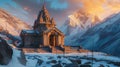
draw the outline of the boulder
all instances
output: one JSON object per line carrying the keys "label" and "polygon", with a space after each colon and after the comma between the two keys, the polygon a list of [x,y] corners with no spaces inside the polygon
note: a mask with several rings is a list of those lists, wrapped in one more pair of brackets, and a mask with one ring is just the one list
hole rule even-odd
{"label": "boulder", "polygon": [[112,64],[117,65],[115,66],[120,66],[120,62],[109,62]]}
{"label": "boulder", "polygon": [[53,60],[45,62],[48,64],[53,63],[51,64],[56,64],[58,62],[56,60]]}
{"label": "boulder", "polygon": [[7,65],[10,61],[12,58],[13,51],[11,47],[9,46],[5,40],[0,37],[0,64],[3,65]]}
{"label": "boulder", "polygon": [[60,64],[56,64],[51,67],[62,67],[62,65]]}
{"label": "boulder", "polygon": [[101,63],[99,67],[106,67],[102,64]]}
{"label": "boulder", "polygon": [[43,62],[43,60],[39,59],[38,60],[36,66],[40,66]]}
{"label": "boulder", "polygon": [[80,67],[93,67],[91,65],[87,64],[81,64]]}
{"label": "boulder", "polygon": [[86,62],[83,64],[92,64],[92,62]]}
{"label": "boulder", "polygon": [[70,61],[74,64],[81,64],[81,60],[76,60],[70,59]]}
{"label": "boulder", "polygon": [[51,64],[52,63],[56,64],[58,62],[55,60],[51,60]]}
{"label": "boulder", "polygon": [[79,67],[79,65],[77,64],[69,63],[71,64],[66,64],[65,67]]}

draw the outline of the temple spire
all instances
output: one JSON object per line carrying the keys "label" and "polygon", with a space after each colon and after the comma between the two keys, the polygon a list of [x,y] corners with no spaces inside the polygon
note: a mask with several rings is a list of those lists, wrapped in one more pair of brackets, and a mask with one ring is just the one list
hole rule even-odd
{"label": "temple spire", "polygon": [[44,0],[44,5],[46,5],[46,1],[45,3],[46,0]]}
{"label": "temple spire", "polygon": [[44,3],[40,12],[39,13],[37,20],[41,23],[42,22],[50,22],[50,16],[48,10],[46,8],[45,3]]}
{"label": "temple spire", "polygon": [[46,9],[45,4],[46,6],[45,0],[43,0],[43,5],[42,9]]}
{"label": "temple spire", "polygon": [[43,4],[42,9],[46,9],[46,5],[45,0],[43,0]]}
{"label": "temple spire", "polygon": [[41,9],[37,18],[35,22],[35,25],[42,24],[40,23],[51,24],[55,24],[55,22],[53,18],[51,20],[50,15],[47,9],[45,4],[45,0],[43,0],[43,4],[44,3]]}

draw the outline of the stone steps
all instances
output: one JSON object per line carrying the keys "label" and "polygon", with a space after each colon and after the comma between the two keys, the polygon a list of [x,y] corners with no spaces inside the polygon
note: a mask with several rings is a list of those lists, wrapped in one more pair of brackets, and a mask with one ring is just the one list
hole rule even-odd
{"label": "stone steps", "polygon": [[52,53],[63,53],[63,51],[55,48],[53,50],[52,48]]}

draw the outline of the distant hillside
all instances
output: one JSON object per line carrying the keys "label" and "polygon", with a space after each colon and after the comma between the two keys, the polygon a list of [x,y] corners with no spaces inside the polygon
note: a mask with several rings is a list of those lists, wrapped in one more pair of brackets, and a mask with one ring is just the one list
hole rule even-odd
{"label": "distant hillside", "polygon": [[18,36],[22,29],[30,29],[31,27],[24,22],[17,18],[11,15],[4,10],[2,9],[0,9],[0,32],[5,31],[6,31],[15,36]]}

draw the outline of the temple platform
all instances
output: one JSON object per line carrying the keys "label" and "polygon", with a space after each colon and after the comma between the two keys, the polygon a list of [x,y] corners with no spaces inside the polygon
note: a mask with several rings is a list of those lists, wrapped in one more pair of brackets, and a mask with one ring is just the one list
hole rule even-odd
{"label": "temple platform", "polygon": [[25,53],[53,53],[58,54],[71,53],[79,53],[86,52],[90,52],[90,51],[83,49],[77,49],[79,48],[65,46],[64,48],[56,47],[49,48],[49,47],[35,48],[19,48]]}

